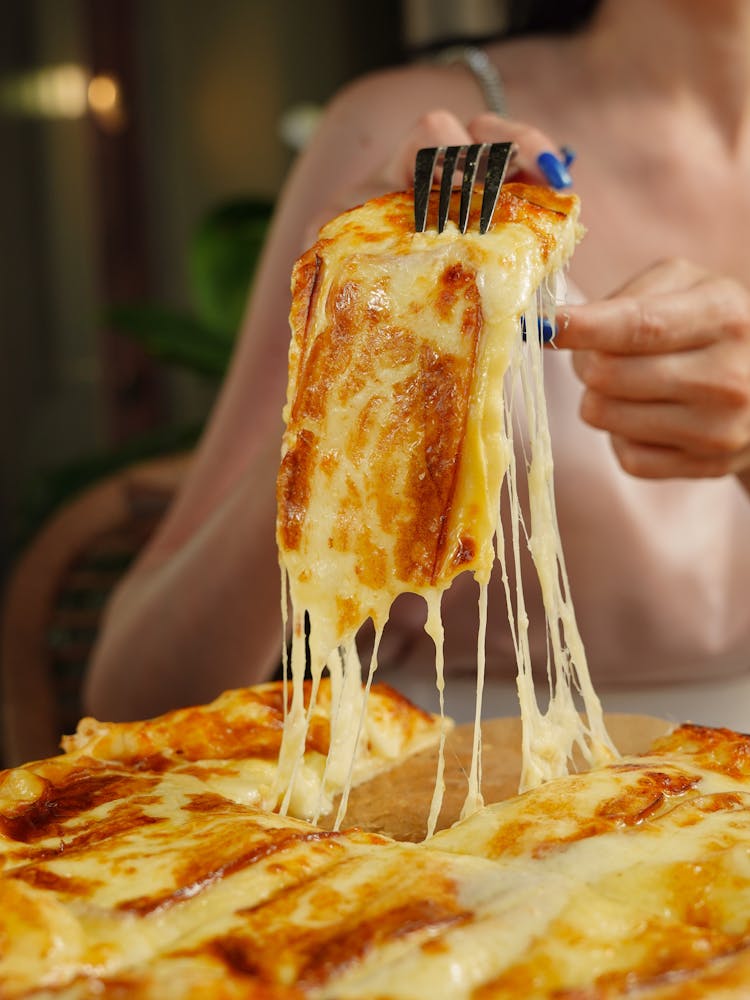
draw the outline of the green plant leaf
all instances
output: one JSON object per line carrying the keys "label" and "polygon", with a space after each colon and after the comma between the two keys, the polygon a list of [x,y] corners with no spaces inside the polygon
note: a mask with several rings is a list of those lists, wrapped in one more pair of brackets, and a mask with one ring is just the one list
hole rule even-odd
{"label": "green plant leaf", "polygon": [[222,203],[207,214],[199,223],[189,246],[188,263],[195,306],[198,317],[213,330],[235,333],[241,322],[251,281],[263,247],[272,213],[272,203],[257,199],[245,198]]}
{"label": "green plant leaf", "polygon": [[223,375],[228,365],[233,345],[233,334],[215,330],[203,322],[188,315],[178,313],[158,305],[144,303],[111,306],[105,313],[104,321],[110,327],[137,340],[153,357],[179,366],[202,375],[217,378]]}

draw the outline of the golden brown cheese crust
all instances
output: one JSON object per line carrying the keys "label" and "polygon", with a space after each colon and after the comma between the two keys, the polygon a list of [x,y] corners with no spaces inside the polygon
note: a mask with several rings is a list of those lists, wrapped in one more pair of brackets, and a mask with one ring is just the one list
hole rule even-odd
{"label": "golden brown cheese crust", "polygon": [[[383,605],[405,589],[419,593],[447,586],[457,573],[485,565],[494,525],[487,525],[479,510],[494,499],[482,495],[474,454],[467,454],[467,426],[481,391],[477,368],[489,327],[497,329],[500,316],[486,317],[488,285],[505,291],[506,316],[517,317],[544,276],[552,253],[561,265],[577,238],[577,199],[541,188],[508,183],[502,190],[489,234],[461,236],[454,227],[439,235],[413,233],[413,200],[409,193],[389,194],[342,215],[323,229],[317,243],[296,263],[292,284],[290,368],[285,440],[277,487],[279,548],[295,580],[305,586],[320,575],[326,587],[353,569],[357,590],[342,584],[336,595],[337,634],[350,635],[368,617],[383,619]],[[322,497],[331,510],[324,539],[320,525]],[[477,496],[459,494],[458,483],[471,482]],[[312,523],[321,536],[313,542],[309,537]],[[327,558],[340,569],[323,567]]]}
{"label": "golden brown cheese crust", "polygon": [[663,755],[669,759],[675,758],[693,761],[697,765],[708,770],[713,770],[739,780],[750,779],[750,735],[743,734],[724,728],[710,728],[692,724],[683,724],[654,743],[653,751],[657,755]]}
{"label": "golden brown cheese crust", "polygon": [[[280,681],[226,692],[209,704],[176,710],[150,720],[127,723],[102,723],[90,718],[82,719],[75,734],[62,739],[68,755],[121,763],[145,773],[159,774],[169,771],[211,782],[213,788],[230,799],[265,810],[278,810],[283,793],[278,764],[285,724],[284,683]],[[352,761],[347,760],[344,770],[327,767],[332,738],[331,722],[336,706],[331,706],[332,690],[330,678],[324,678],[319,685],[314,707],[310,708],[311,682],[303,684],[303,710],[310,720],[297,769],[297,780],[286,811],[297,818],[308,819],[327,814],[342,791],[351,764],[351,779],[354,786],[440,740],[440,719],[420,709],[386,684],[373,685],[363,716],[361,734]],[[291,685],[286,690],[287,707],[292,698]]]}
{"label": "golden brown cheese crust", "polygon": [[[209,704],[171,711],[153,719],[124,723],[102,723],[89,717],[80,721],[76,734],[62,738],[65,752],[136,766],[141,772],[175,769],[200,776],[219,771],[241,775],[241,763],[261,762],[271,769],[275,768],[284,729],[284,686],[282,681],[227,691]],[[371,689],[366,721],[372,720],[373,732],[383,736],[380,742],[365,739],[360,748],[360,769],[387,767],[390,760],[398,760],[438,740],[439,720],[412,703],[389,685],[377,684]],[[327,757],[330,747],[331,685],[326,677],[320,684],[306,735],[305,752],[308,759]],[[309,710],[311,683],[304,682],[304,707]],[[287,689],[287,707],[292,693]]]}

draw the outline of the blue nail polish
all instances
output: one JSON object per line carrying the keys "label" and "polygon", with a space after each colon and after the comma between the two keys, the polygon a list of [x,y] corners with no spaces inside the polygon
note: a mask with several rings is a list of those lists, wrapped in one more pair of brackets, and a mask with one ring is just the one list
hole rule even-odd
{"label": "blue nail polish", "polygon": [[550,152],[544,152],[537,157],[537,164],[540,169],[552,187],[560,189],[572,186],[572,179],[564,162],[559,159],[556,155]]}
{"label": "blue nail polish", "polygon": [[[555,339],[557,331],[557,325],[551,321],[548,317],[537,318],[537,327],[539,334],[541,343],[548,343]],[[521,317],[521,330],[522,340],[526,342],[526,320],[524,314]]]}

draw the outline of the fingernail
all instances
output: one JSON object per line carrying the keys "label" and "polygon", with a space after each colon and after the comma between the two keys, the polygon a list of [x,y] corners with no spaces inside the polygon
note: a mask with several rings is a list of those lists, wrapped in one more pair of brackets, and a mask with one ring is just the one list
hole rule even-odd
{"label": "fingernail", "polygon": [[[557,325],[547,317],[537,319],[537,329],[542,343],[548,343],[555,339],[557,331]],[[527,331],[525,315],[521,315],[521,334],[524,341],[527,339],[526,334]]]}
{"label": "fingernail", "polygon": [[572,185],[572,179],[564,162],[551,152],[544,152],[537,157],[537,164],[540,169],[552,187],[559,189],[568,187]]}

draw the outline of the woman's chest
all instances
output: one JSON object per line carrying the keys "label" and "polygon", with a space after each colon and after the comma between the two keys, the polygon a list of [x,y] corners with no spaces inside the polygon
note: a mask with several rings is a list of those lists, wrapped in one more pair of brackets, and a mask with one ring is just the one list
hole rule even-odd
{"label": "woman's chest", "polygon": [[589,98],[553,98],[544,90],[512,94],[514,115],[533,122],[547,134],[577,150],[578,156],[572,168],[575,192],[580,196],[586,236],[576,253],[571,272],[574,279],[591,296],[607,295],[657,260],[682,256],[711,272],[730,275],[750,285],[750,255],[747,250],[750,227],[750,147],[743,156],[728,149],[724,138],[704,112],[688,111],[662,101]]}
{"label": "woman's chest", "polygon": [[624,178],[582,167],[576,178],[576,190],[582,201],[582,219],[586,234],[576,253],[570,275],[591,296],[606,295],[658,260],[673,257],[685,258],[712,272],[733,276],[750,286],[750,255],[747,250],[750,233],[750,185],[714,184],[708,178],[686,177],[677,173],[650,182],[637,174]]}

